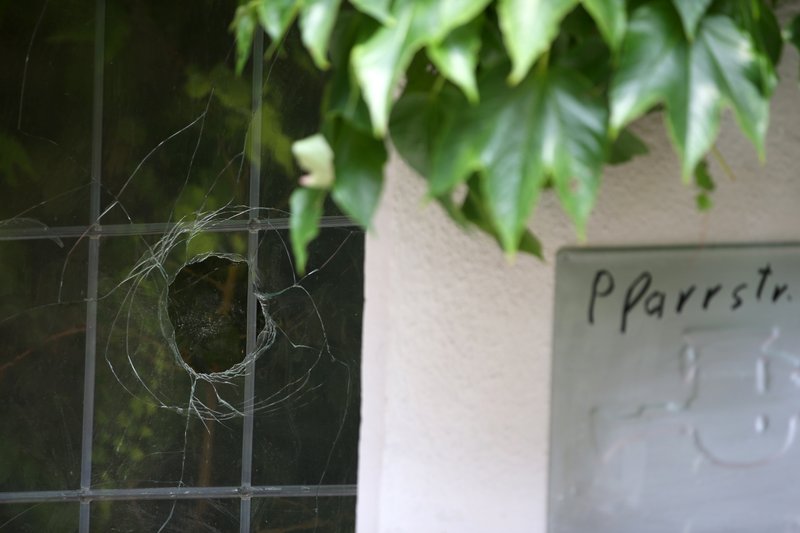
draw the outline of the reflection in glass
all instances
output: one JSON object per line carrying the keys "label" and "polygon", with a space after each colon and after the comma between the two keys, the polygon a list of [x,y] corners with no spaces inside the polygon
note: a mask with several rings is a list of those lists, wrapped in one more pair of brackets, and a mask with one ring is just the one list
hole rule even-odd
{"label": "reflection in glass", "polygon": [[0,203],[0,229],[10,226],[73,225],[87,222],[90,173],[93,45],[94,29],[94,0],[65,0],[61,1],[0,2],[0,100],[0,197],[14,200]]}
{"label": "reflection in glass", "polygon": [[[317,133],[320,128],[320,103],[324,78],[314,65],[300,42],[299,32],[291,31],[287,36],[281,51],[266,59],[261,110],[261,205],[277,210],[264,213],[269,218],[288,216],[290,196],[302,171],[297,165],[291,151],[292,142]],[[325,207],[326,214],[340,214],[334,204],[330,203]]]}
{"label": "reflection in glass", "polygon": [[[0,209],[0,531],[71,531],[76,528],[78,499],[90,498],[90,530],[96,531],[186,531],[238,531],[239,515],[253,502],[254,531],[295,530],[352,531],[354,498],[308,498],[309,486],[349,495],[356,478],[362,293],[363,233],[347,228],[327,228],[312,246],[308,276],[297,276],[288,243],[288,199],[300,173],[291,155],[291,142],[318,131],[322,81],[292,29],[277,52],[254,60],[239,77],[233,73],[234,42],[228,26],[237,4],[216,0],[193,2],[60,0],[17,4],[0,0],[0,196],[8,199]],[[191,501],[142,501],[145,489],[177,488],[199,498]],[[74,503],[17,505],[18,498],[46,501],[54,489]],[[270,485],[249,498],[213,499],[251,485]],[[98,224],[89,227],[90,196],[101,199]],[[279,492],[287,497],[260,502],[279,484],[307,486]],[[104,91],[95,93],[95,76]],[[328,205],[325,214],[340,214]]]}
{"label": "reflection in glass", "polygon": [[0,491],[13,491],[78,488],[80,467],[82,394],[86,308],[83,300],[86,281],[86,245],[69,240],[56,242],[42,240],[23,242],[0,242],[0,298],[0,390],[2,394],[2,415],[0,419]]}
{"label": "reflection in glass", "polygon": [[234,14],[235,2],[205,2],[191,7],[181,3],[128,1],[109,3],[107,14],[104,123],[103,178],[105,192],[103,210],[112,208],[103,218],[104,223],[143,222],[177,220],[196,212],[211,211],[227,204],[246,204],[248,187],[244,152],[246,136],[251,117],[250,84],[248,75],[236,76],[233,71],[234,43],[227,26]]}
{"label": "reflection in glass", "polygon": [[203,500],[156,501],[107,501],[93,502],[91,512],[91,531],[101,533],[135,533],[160,531],[164,533],[239,533],[239,499],[201,499]]}
{"label": "reflection in glass", "polygon": [[272,349],[259,360],[256,373],[256,406],[254,457],[254,482],[260,484],[355,484],[357,458],[361,327],[362,291],[363,233],[343,229],[325,229],[311,247],[308,276],[298,279],[284,247],[288,237],[284,232],[270,232],[265,235],[260,245],[261,269],[266,292],[271,293],[269,315],[276,323],[277,336]]}
{"label": "reflection in glass", "polygon": [[266,533],[284,531],[289,531],[301,533],[352,533],[355,529],[355,509],[356,501],[355,497],[324,498],[309,497],[305,498],[272,498],[255,501],[253,505],[252,516],[252,533]]}
{"label": "reflection in glass", "polygon": [[[220,282],[208,277],[208,271],[196,278],[205,282],[192,294],[201,298],[177,309],[182,314],[171,316],[169,306],[171,296],[185,294],[185,281],[181,273],[202,267],[207,261],[193,262],[212,253],[243,259],[237,252],[243,250],[247,238],[241,233],[182,233],[178,229],[174,234],[146,239],[136,237],[104,239],[101,249],[100,271],[106,283],[100,304],[97,385],[95,419],[94,480],[99,487],[120,487],[196,485],[238,485],[240,480],[243,385],[241,367],[237,370],[211,368],[226,356],[204,352],[202,358],[210,367],[194,371],[184,358],[199,361],[202,357],[181,353],[178,341],[188,336],[181,325],[193,316],[216,317],[221,301],[212,297],[215,291],[224,298],[227,278]],[[208,323],[193,323],[200,329],[191,334],[202,341],[200,348],[225,347],[220,341],[219,320]],[[245,320],[229,323],[226,333],[236,345],[247,330]],[[238,306],[247,283],[246,275],[232,286],[231,295],[238,293]]]}
{"label": "reflection in glass", "polygon": [[71,533],[78,532],[79,503],[61,503],[40,502],[36,503],[0,505],[0,531],[7,531],[17,533],[39,533],[48,532]]}

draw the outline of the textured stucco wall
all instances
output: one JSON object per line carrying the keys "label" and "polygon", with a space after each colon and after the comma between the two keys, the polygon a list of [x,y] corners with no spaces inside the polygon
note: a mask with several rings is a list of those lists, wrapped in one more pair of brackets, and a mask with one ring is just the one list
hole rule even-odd
{"label": "textured stucco wall", "polygon": [[[555,252],[561,246],[575,244],[574,232],[552,196],[543,197],[531,224],[547,248],[547,262],[521,256],[514,265],[508,265],[494,243],[481,235],[466,235],[449,222],[437,206],[422,206],[423,181],[394,159],[375,230],[367,239],[362,421],[359,476],[358,529],[359,533],[430,532],[543,532],[545,528],[551,339]],[[588,245],[784,241],[800,241],[800,90],[797,85],[798,61],[796,51],[786,49],[781,70],[783,79],[773,105],[766,164],[761,165],[751,145],[737,130],[731,116],[725,118],[718,148],[736,174],[735,182],[730,180],[715,161],[710,164],[719,186],[713,197],[715,208],[706,215],[695,211],[694,190],[681,184],[677,160],[667,142],[660,117],[651,117],[636,127],[652,148],[651,155],[606,172],[600,198],[590,223]]]}

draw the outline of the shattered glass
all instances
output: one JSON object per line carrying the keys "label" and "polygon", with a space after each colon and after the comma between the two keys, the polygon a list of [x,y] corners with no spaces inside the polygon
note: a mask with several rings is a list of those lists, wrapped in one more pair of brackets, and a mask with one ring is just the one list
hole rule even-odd
{"label": "shattered glass", "polygon": [[270,45],[257,38],[255,58],[240,77],[233,72],[234,40],[228,29],[236,5],[210,0],[197,3],[61,1],[23,3],[0,2],[0,55],[7,66],[0,75],[0,195],[0,292],[0,531],[352,531],[354,527],[363,277],[363,233],[328,205],[319,238],[310,246],[307,275],[297,275],[288,241],[288,197],[299,174],[290,152],[291,142],[317,130],[322,83],[293,31],[272,56],[261,52]]}

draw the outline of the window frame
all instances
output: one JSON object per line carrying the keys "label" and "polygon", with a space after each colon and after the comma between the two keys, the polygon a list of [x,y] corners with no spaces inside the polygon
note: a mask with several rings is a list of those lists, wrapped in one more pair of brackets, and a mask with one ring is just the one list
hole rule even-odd
{"label": "window frame", "polygon": [[[89,226],[0,227],[0,241],[24,241],[70,237],[88,240],[88,270],[86,290],[86,327],[83,375],[83,406],[81,436],[80,487],[72,490],[46,490],[15,492],[0,492],[0,505],[72,502],[79,504],[79,533],[89,533],[91,526],[91,506],[93,502],[114,501],[239,499],[239,532],[251,532],[251,503],[254,498],[293,498],[356,497],[356,484],[284,485],[252,485],[255,379],[256,360],[250,362],[245,377],[241,481],[238,486],[190,486],[101,489],[92,486],[92,450],[94,435],[95,390],[97,358],[98,286],[101,238],[164,234],[174,227],[173,223],[102,224],[104,212],[101,205],[104,70],[105,58],[106,0],[95,0],[91,158],[91,180],[89,202]],[[259,236],[263,231],[287,229],[289,225],[288,217],[259,219],[261,159],[261,105],[264,73],[262,61],[253,61],[251,88],[252,135],[250,139],[251,156],[247,178],[249,182],[249,220],[227,221],[214,227],[215,232],[248,232],[248,252],[247,351],[252,351],[256,344],[257,300],[254,293],[254,281],[258,263]],[[351,220],[343,216],[323,216],[320,228],[358,228]],[[254,41],[252,57],[259,58],[264,56],[264,32],[259,30]]]}

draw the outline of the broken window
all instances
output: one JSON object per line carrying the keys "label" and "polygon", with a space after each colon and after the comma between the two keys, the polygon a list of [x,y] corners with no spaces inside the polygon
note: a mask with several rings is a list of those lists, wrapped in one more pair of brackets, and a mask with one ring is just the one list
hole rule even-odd
{"label": "broken window", "polygon": [[80,531],[341,532],[354,530],[358,431],[361,318],[363,302],[363,233],[331,206],[327,206],[320,237],[311,245],[307,275],[297,275],[288,243],[288,200],[298,172],[290,151],[291,142],[318,130],[322,81],[292,32],[275,48],[258,36],[252,59],[241,76],[234,74],[235,47],[228,27],[236,5],[221,1],[182,3],[147,1],[46,0],[27,3],[0,2],[0,197],[0,485],[0,532]]}

